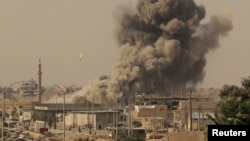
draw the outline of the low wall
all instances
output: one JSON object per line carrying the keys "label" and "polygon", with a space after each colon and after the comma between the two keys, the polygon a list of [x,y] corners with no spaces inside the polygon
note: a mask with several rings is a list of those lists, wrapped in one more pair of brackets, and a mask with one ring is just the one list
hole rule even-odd
{"label": "low wall", "polygon": [[188,141],[205,141],[204,133],[201,131],[192,131],[190,132],[170,132],[168,133],[168,137],[169,141],[185,141],[183,140]]}

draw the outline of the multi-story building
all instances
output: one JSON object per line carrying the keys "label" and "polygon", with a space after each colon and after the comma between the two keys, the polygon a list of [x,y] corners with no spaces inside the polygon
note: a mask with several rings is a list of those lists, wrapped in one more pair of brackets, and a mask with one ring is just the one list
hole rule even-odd
{"label": "multi-story building", "polygon": [[36,81],[32,79],[31,79],[27,81],[22,81],[20,84],[20,96],[33,96],[37,94],[38,92],[38,85]]}

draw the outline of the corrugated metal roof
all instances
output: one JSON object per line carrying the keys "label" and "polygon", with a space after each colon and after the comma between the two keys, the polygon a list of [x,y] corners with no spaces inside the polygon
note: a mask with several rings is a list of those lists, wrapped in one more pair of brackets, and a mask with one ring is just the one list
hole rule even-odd
{"label": "corrugated metal roof", "polygon": [[[208,116],[206,115],[210,115],[213,119],[215,117],[214,114],[215,113],[209,112],[208,113],[204,113],[204,116],[201,112],[200,115],[200,119],[208,119]],[[198,119],[199,117],[199,113],[197,112],[192,112],[192,119]]]}

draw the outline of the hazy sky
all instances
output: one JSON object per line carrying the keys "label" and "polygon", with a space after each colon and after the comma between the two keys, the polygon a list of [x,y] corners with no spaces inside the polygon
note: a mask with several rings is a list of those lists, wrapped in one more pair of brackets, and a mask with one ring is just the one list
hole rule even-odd
{"label": "hazy sky", "polygon": [[[83,86],[89,81],[103,74],[107,75],[111,74],[113,65],[118,58],[118,47],[113,34],[114,20],[112,16],[115,9],[118,5],[134,5],[137,1],[121,0],[6,0],[0,2],[0,69],[0,86],[5,86],[17,81],[28,80],[32,78],[37,81],[38,64],[38,60],[41,59],[42,65],[42,80],[43,86],[52,86],[53,84],[62,85],[74,85]],[[204,23],[213,15],[224,9],[231,9],[232,13],[233,29],[228,35],[220,40],[220,47],[207,55],[206,75],[202,84],[198,87],[221,87],[225,84],[231,84],[240,85],[241,78],[250,75],[250,62],[249,64],[250,42],[249,36],[250,30],[249,10],[250,0],[244,0],[239,1],[233,0],[195,0],[197,4],[203,4],[206,9],[206,17]],[[82,51],[84,55],[84,59],[79,62],[79,56]]]}

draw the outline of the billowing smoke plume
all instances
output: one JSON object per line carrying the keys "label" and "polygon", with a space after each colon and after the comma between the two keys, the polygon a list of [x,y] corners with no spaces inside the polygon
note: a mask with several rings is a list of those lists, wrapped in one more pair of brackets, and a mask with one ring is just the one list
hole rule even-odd
{"label": "billowing smoke plume", "polygon": [[146,94],[168,94],[170,85],[179,84],[185,84],[189,83],[194,85],[201,82],[205,76],[205,72],[204,68],[206,64],[206,60],[205,55],[211,50],[216,49],[219,45],[219,41],[220,37],[226,35],[233,28],[229,14],[223,13],[213,16],[207,24],[200,25],[201,20],[205,17],[205,7],[196,5],[193,0],[139,0],[135,12],[128,7],[120,7],[113,13],[116,21],[115,33],[119,47],[119,60],[114,64],[113,73],[109,76],[102,76],[89,85],[84,88],[80,93],[85,96],[94,95],[98,95],[100,99],[107,100],[115,95],[125,95],[133,91]]}

